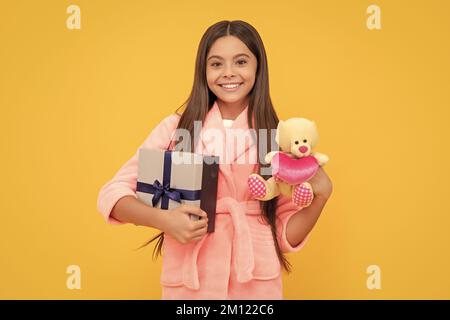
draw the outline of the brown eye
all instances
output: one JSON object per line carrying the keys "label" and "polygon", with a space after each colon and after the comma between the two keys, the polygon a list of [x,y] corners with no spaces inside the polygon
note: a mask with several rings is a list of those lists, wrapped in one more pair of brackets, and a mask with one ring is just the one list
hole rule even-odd
{"label": "brown eye", "polygon": [[302,141],[305,143],[307,143],[307,140],[305,139]]}
{"label": "brown eye", "polygon": [[295,144],[299,144],[299,141],[295,141]]}

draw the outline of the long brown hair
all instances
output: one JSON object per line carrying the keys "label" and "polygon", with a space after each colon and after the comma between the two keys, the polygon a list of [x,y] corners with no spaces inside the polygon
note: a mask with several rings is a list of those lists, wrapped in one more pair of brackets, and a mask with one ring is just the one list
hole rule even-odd
{"label": "long brown hair", "polygon": [[[211,26],[207,29],[200,42],[197,53],[193,86],[189,97],[185,103],[177,109],[176,113],[184,107],[177,129],[187,129],[194,138],[194,121],[204,121],[216,98],[215,94],[208,88],[206,77],[206,58],[212,45],[218,38],[231,35],[240,39],[257,58],[257,68],[254,86],[249,94],[248,115],[248,128],[253,128],[252,120],[254,117],[256,133],[261,129],[267,129],[267,145],[265,150],[272,150],[272,140],[270,135],[271,129],[276,129],[279,120],[274,109],[270,96],[269,89],[268,64],[264,45],[256,29],[244,21],[235,20],[233,21],[221,21]],[[260,201],[264,219],[270,225],[275,244],[276,251],[281,264],[286,271],[290,273],[291,265],[281,250],[277,235],[276,219],[277,197],[269,201]],[[165,234],[161,232],[149,241],[145,245],[157,240],[153,253],[154,258],[161,254]],[[258,157],[258,168],[267,167]],[[191,141],[192,151],[198,141]],[[256,135],[258,155],[260,144]],[[269,176],[263,176],[266,180]]]}

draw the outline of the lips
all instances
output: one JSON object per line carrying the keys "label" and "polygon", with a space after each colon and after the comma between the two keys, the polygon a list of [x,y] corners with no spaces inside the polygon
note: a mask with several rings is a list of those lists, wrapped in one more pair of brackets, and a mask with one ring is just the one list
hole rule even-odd
{"label": "lips", "polygon": [[239,83],[229,83],[219,84],[219,85],[223,90],[228,91],[234,91],[241,87],[243,83],[241,82]]}

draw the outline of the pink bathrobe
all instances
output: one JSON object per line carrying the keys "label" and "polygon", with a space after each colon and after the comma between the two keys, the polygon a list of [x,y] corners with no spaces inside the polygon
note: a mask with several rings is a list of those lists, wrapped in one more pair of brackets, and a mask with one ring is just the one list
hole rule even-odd
{"label": "pink bathrobe", "polygon": [[[163,263],[160,281],[162,285],[162,299],[282,299],[281,266],[275,250],[273,237],[269,225],[263,223],[258,201],[252,199],[247,189],[247,177],[257,169],[249,160],[251,152],[256,155],[256,146],[251,139],[248,139],[245,148],[230,149],[233,145],[223,125],[221,114],[216,102],[210,110],[203,124],[201,136],[195,152],[208,155],[231,156],[225,165],[221,163],[219,169],[215,232],[206,235],[200,241],[186,244],[181,244],[167,234],[163,243]],[[103,185],[98,197],[98,209],[109,223],[122,224],[109,215],[113,207],[119,199],[127,195],[135,196],[139,148],[165,149],[169,145],[180,117],[174,114],[167,117],[151,133],[138,149],[135,155],[121,167],[112,180]],[[303,247],[309,235],[296,247],[292,247],[286,238],[286,227],[289,218],[301,209],[292,203],[290,199],[280,195],[276,212],[278,221],[277,235],[283,252],[294,252]],[[221,154],[217,147],[219,144],[210,136],[206,139],[205,130],[213,128],[223,134],[223,145],[226,150]],[[235,120],[231,129],[243,129],[248,131],[247,108]]]}

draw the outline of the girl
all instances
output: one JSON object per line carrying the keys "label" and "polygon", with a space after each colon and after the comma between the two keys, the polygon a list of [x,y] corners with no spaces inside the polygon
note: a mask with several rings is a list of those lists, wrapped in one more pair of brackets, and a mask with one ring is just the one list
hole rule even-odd
{"label": "girl", "polygon": [[[168,211],[150,207],[137,200],[136,189],[138,151],[99,192],[98,208],[108,222],[115,223],[129,223],[156,228],[163,232],[149,242],[157,239],[157,253],[164,252],[161,279],[163,299],[282,299],[281,268],[290,271],[290,265],[284,254],[300,250],[316,222],[332,191],[331,181],[321,168],[310,182],[315,194],[314,200],[309,207],[302,209],[293,204],[292,200],[281,195],[271,201],[263,202],[252,199],[248,191],[247,177],[267,165],[259,161],[251,163],[241,161],[253,152],[259,154],[259,138],[247,140],[243,150],[232,153],[229,163],[220,162],[215,227],[215,232],[206,234],[207,216],[200,208],[184,205]],[[257,31],[250,25],[242,21],[221,21],[208,28],[200,42],[197,55],[193,88],[181,114],[175,113],[164,119],[150,134],[139,148],[175,149],[176,143],[174,137],[176,129],[186,129],[194,136],[194,121],[201,121],[202,125],[199,141],[191,141],[192,150],[200,154],[217,155],[216,143],[205,138],[207,130],[213,129],[221,133],[227,150],[237,151],[227,133],[231,130],[276,129],[278,120],[269,95],[268,67],[264,45]],[[273,150],[270,139],[266,139],[266,150]],[[191,215],[199,216],[201,219],[189,219]]]}

